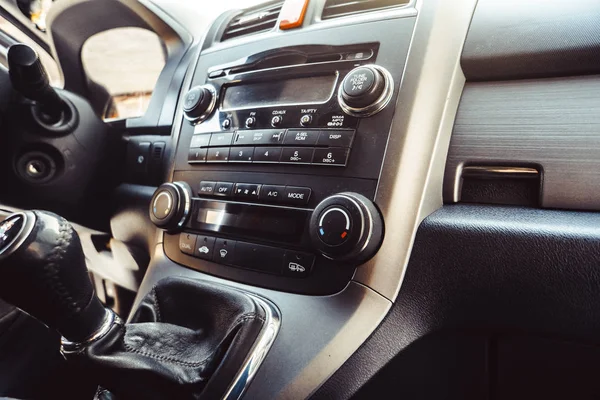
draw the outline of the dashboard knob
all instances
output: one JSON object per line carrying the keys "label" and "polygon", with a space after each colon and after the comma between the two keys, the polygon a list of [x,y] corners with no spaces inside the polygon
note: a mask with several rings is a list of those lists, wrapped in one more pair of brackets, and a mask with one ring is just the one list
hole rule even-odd
{"label": "dashboard knob", "polygon": [[149,212],[151,221],[158,227],[171,232],[181,229],[186,223],[190,213],[192,193],[191,189],[187,183],[183,182],[163,183],[155,192],[151,200]]}
{"label": "dashboard knob", "polygon": [[352,262],[353,266],[360,264],[372,257],[379,248],[383,237],[384,228],[383,221],[379,212],[372,201],[357,193],[345,192],[325,198],[314,210],[310,220],[310,235],[313,246],[324,256],[333,260]]}
{"label": "dashboard knob", "polygon": [[183,109],[186,119],[192,122],[200,122],[206,119],[213,111],[215,107],[217,97],[215,88],[211,85],[204,85],[202,86],[196,86],[190,89],[185,95],[183,101]]}
{"label": "dashboard knob", "polygon": [[387,70],[382,67],[375,65],[366,65],[355,68],[346,75],[339,88],[338,95],[338,101],[343,111],[350,115],[358,117],[366,117],[371,116],[379,112],[388,105],[392,97],[394,85],[392,76]]}

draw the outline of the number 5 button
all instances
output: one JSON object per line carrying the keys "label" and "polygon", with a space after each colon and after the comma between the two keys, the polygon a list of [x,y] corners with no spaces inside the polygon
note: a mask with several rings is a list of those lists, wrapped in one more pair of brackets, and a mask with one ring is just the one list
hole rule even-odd
{"label": "number 5 button", "polygon": [[279,162],[280,156],[281,156],[282,148],[278,147],[256,147],[254,153],[254,162],[275,163]]}

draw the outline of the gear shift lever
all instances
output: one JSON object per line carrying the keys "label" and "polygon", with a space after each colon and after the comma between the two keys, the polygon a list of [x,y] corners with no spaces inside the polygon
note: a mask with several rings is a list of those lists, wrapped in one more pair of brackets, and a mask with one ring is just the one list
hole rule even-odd
{"label": "gear shift lever", "polygon": [[54,214],[40,211],[28,211],[14,214],[0,223],[0,297],[58,331],[65,338],[72,342],[81,342],[94,336],[108,323],[114,319],[114,314],[103,306],[95,294],[87,272],[84,255],[78,235],[66,220]]}

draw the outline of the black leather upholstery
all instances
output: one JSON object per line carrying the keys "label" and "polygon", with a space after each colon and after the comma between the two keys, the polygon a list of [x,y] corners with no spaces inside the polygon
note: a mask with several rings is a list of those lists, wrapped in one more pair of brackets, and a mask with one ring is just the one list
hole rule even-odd
{"label": "black leather upholstery", "polygon": [[241,292],[227,287],[184,278],[165,278],[159,282],[142,301],[131,321],[124,326],[115,325],[105,337],[87,348],[83,354],[70,356],[70,360],[88,370],[101,386],[109,390],[119,398],[178,399],[213,398],[221,397],[225,389],[230,385],[242,362],[261,330],[264,320],[264,311],[252,298]]}
{"label": "black leather upholstery", "polygon": [[600,343],[600,213],[530,209],[514,207],[454,205],[445,206],[424,220],[419,228],[406,274],[397,300],[385,320],[369,339],[313,397],[330,399],[349,398],[393,358],[418,339],[433,332],[444,330],[463,330],[540,335],[591,343]]}
{"label": "black leather upholstery", "polygon": [[88,276],[83,252],[78,235],[65,219],[52,213],[35,211],[25,213],[24,219],[36,220],[33,229],[21,245],[12,252],[8,252],[0,256],[0,297],[30,314],[46,324],[56,329],[64,336],[73,341],[83,340],[96,331],[101,324],[104,317],[104,308],[96,296]]}

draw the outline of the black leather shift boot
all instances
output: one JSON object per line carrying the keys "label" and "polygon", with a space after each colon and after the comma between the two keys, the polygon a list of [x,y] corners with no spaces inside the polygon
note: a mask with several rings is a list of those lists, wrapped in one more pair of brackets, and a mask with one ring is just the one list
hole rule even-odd
{"label": "black leather shift boot", "polygon": [[159,282],[140,304],[130,324],[114,326],[105,337],[89,346],[81,354],[68,356],[70,360],[79,364],[97,378],[98,384],[109,390],[120,399],[189,399],[222,397],[238,371],[260,332],[265,319],[264,310],[248,295],[227,287],[183,278],[165,278]]}

